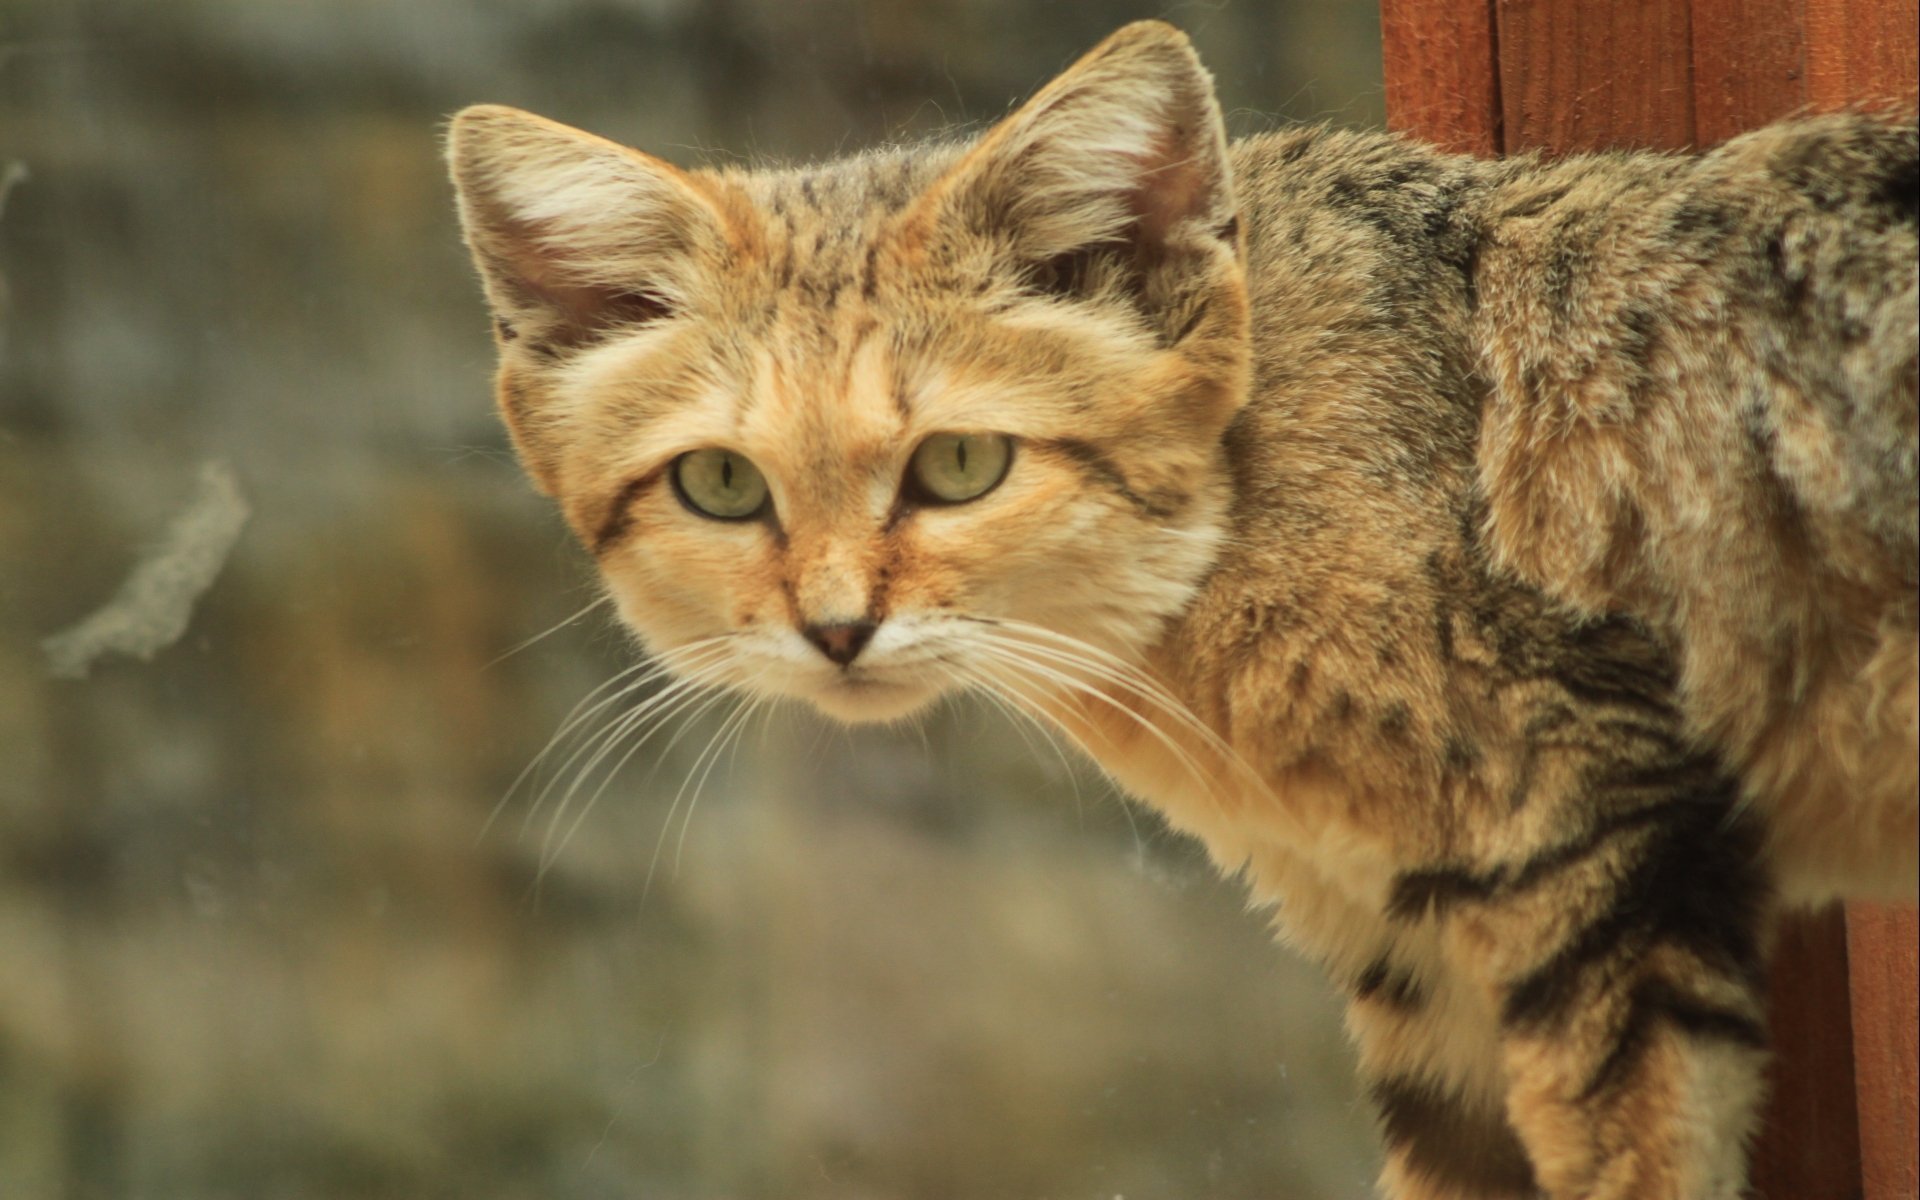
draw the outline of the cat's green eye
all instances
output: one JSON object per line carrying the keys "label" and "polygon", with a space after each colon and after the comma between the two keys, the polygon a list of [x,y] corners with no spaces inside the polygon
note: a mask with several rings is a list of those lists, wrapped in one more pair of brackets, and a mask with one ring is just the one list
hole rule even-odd
{"label": "cat's green eye", "polygon": [[939,433],[926,438],[915,451],[910,464],[911,482],[927,497],[940,503],[961,503],[980,497],[997,485],[1006,475],[1011,460],[1012,444],[1008,436],[992,433]]}
{"label": "cat's green eye", "polygon": [[704,448],[682,454],[672,465],[672,478],[677,491],[688,506],[703,515],[722,520],[743,520],[757,515],[767,503],[768,489],[764,476],[749,460],[734,451],[718,448]]}

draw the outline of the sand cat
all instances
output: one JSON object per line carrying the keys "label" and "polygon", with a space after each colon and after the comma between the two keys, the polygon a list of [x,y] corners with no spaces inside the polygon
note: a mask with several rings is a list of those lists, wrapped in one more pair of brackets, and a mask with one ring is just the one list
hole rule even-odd
{"label": "sand cat", "polygon": [[1123,28],[986,133],[795,168],[688,170],[525,113],[477,106],[454,119],[450,151],[466,233],[496,320],[499,402],[526,468],[592,552],[623,620],[684,679],[803,700],[844,721],[898,721],[954,689],[988,689],[1055,727],[1277,908],[1284,933],[1349,991],[1349,1025],[1387,1138],[1386,1196],[1665,1200],[1738,1197],[1762,1082],[1768,930],[1779,907],[1848,893],[1913,898],[1916,862],[1916,138],[1912,117],[1828,116],[1777,124],[1698,157],[1627,154],[1489,162],[1445,155],[1395,137],[1305,128],[1227,142],[1209,77],[1175,29],[1148,22]]}

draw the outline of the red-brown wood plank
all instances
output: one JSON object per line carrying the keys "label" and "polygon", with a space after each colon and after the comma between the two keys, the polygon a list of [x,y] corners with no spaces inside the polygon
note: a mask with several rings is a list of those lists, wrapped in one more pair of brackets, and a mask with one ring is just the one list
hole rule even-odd
{"label": "red-brown wood plank", "polygon": [[1537,149],[1560,153],[1614,146],[1665,149],[1685,148],[1695,142],[1688,4],[1671,0],[1610,0],[1598,4],[1570,0],[1496,0],[1496,28],[1505,150]]}
{"label": "red-brown wood plank", "polygon": [[1847,918],[1857,1061],[1856,1070],[1866,1200],[1913,1200],[1920,1192],[1920,1164],[1915,1163],[1920,1141],[1920,992],[1920,915],[1913,906],[1850,905]]}
{"label": "red-brown wood plank", "polygon": [[1860,1141],[1853,1070],[1854,1040],[1848,991],[1849,968],[1846,920],[1839,906],[1814,914],[1796,914],[1783,922],[1775,949],[1770,990],[1770,1023],[1774,1057],[1769,1073],[1770,1091],[1761,1134],[1754,1148],[1752,1175],[1754,1194],[1764,1200],[1855,1200],[1861,1193]]}
{"label": "red-brown wood plank", "polygon": [[1429,0],[1382,0],[1382,38],[1388,119],[1392,127],[1453,151],[1490,157],[1500,152],[1500,105],[1495,57],[1493,0],[1473,0],[1463,3],[1434,3]]}
{"label": "red-brown wood plank", "polygon": [[1805,0],[1808,32],[1808,86],[1811,105],[1824,111],[1870,101],[1915,102],[1916,61],[1920,58],[1920,24],[1914,0]]}
{"label": "red-brown wood plank", "polygon": [[1695,113],[1695,133],[1700,146],[1711,146],[1745,130],[1803,109],[1808,103],[1806,15],[1806,0],[1691,0],[1691,44]]}

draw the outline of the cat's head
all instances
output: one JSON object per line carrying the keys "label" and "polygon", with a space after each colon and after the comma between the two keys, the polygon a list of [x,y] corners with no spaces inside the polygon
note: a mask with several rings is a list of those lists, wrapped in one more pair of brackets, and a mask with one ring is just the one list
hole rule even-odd
{"label": "cat's head", "polygon": [[1183,35],[1160,23],[1126,26],[976,141],[892,150],[815,167],[770,171],[688,170],[517,110],[476,106],[454,118],[449,149],[464,227],[495,315],[499,401],[526,468],[593,553],[624,620],[673,667],[758,693],[797,696],[846,721],[898,718],[952,688],[987,685],[1020,700],[1139,656],[1190,599],[1222,538],[1227,485],[1220,436],[1247,392],[1247,305],[1228,153],[1211,82]]}

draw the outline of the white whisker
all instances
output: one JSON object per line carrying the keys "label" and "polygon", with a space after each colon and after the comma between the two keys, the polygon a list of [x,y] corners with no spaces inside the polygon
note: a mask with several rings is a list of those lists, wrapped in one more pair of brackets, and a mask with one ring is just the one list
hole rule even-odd
{"label": "white whisker", "polygon": [[[707,744],[696,757],[675,795],[662,822],[661,827],[643,884],[641,897],[643,903],[650,892],[657,870],[664,845],[681,802],[698,775],[703,786],[705,775],[702,765],[717,745],[723,745],[722,739],[729,733],[742,713],[751,713],[754,704],[745,704],[729,713]],[[686,834],[684,827],[678,844],[683,847]],[[680,851],[677,847],[675,865],[677,873]],[[688,817],[690,822],[693,804],[689,804]],[[698,790],[696,786],[693,799],[697,804]]]}
{"label": "white whisker", "polygon": [[[703,656],[705,652],[728,640],[729,634],[697,640],[655,660],[641,660],[621,670],[591,691],[571,709],[549,741],[522,769],[497,802],[481,830],[481,838],[486,834],[515,794],[574,729],[653,680],[679,667],[683,661]],[[595,703],[595,698],[617,686],[616,692]],[[577,757],[577,753],[561,766],[561,772]],[[628,678],[641,671],[639,678]]]}
{"label": "white whisker", "polygon": [[706,646],[694,653],[677,655],[670,661],[664,661],[657,670],[598,704],[580,719],[584,720],[630,694],[659,674],[672,673],[679,675],[662,690],[614,718],[570,753],[546,785],[536,795],[521,825],[524,833],[559,782],[583,755],[590,755],[587,763],[574,774],[574,783],[566,794],[570,798],[582,779],[591,773],[623,736],[644,720],[648,714],[686,692],[702,674],[725,658],[724,647]]}
{"label": "white whisker", "polygon": [[[1030,723],[1042,733],[1059,754],[1058,738],[1064,738],[1083,754],[1098,761],[1098,755],[1081,741],[1077,734],[1050,713],[1043,702],[1028,697],[1019,688],[1016,682],[1003,676],[984,676],[985,687],[979,690],[1008,711]],[[1133,839],[1137,859],[1144,861],[1145,842],[1132,808],[1132,801],[1124,792],[1112,787],[1111,780],[1106,781],[1119,803]],[[1009,691],[1018,703],[1009,701],[997,693],[1001,690]],[[1077,805],[1080,801],[1077,780],[1074,784]]]}
{"label": "white whisker", "polygon": [[491,669],[500,663],[522,652],[562,629],[575,623],[594,610],[610,602],[613,598],[609,593],[598,597],[574,613],[540,633],[532,636],[515,645],[487,663],[480,669],[484,672]]}
{"label": "white whisker", "polygon": [[[1004,663],[1056,685],[1062,692],[1103,702],[1115,712],[1127,718],[1160,743],[1206,792],[1213,791],[1213,780],[1198,760],[1150,717],[1117,700],[1091,683],[1049,663],[1079,666],[1097,676],[1126,687],[1131,681],[1114,677],[1095,664],[1041,647],[1011,639],[984,638],[985,647],[997,652]],[[1129,688],[1170,716],[1178,718],[1184,710],[1166,708],[1149,693],[1136,688]]]}
{"label": "white whisker", "polygon": [[[600,782],[554,846],[553,838],[575,792],[600,759],[619,739],[612,739],[580,775],[550,820],[546,841],[551,850],[543,850],[542,871],[556,861],[612,782],[628,762],[671,721],[684,714],[685,718],[660,754],[663,759],[686,731],[692,728],[702,715],[729,696],[710,679],[690,677],[677,681],[675,687],[685,686],[677,701],[666,708],[649,710],[645,715],[652,725],[628,746],[602,778]],[[619,736],[624,736],[637,726],[637,720],[627,720]]]}
{"label": "white whisker", "polygon": [[981,622],[1011,633],[1046,639],[1056,645],[1049,648],[1060,654],[1084,655],[1093,661],[1082,661],[1080,665],[1092,672],[1104,665],[1103,677],[1125,688],[1169,717],[1200,739],[1203,744],[1220,756],[1224,763],[1245,783],[1264,796],[1272,796],[1267,783],[1222,736],[1195,715],[1161,683],[1139,667],[1105,650],[1053,630],[1019,621],[988,621]]}
{"label": "white whisker", "polygon": [[948,680],[967,687],[987,701],[1008,720],[1012,727],[1036,758],[1042,757],[1027,731],[1029,726],[1038,732],[1065,772],[1074,796],[1077,813],[1084,814],[1084,798],[1079,785],[1079,774],[1059,743],[1060,734],[1036,714],[1007,699],[987,681],[973,677],[953,663],[943,661],[937,665]]}
{"label": "white whisker", "polygon": [[720,760],[721,754],[731,743],[736,744],[738,737],[764,702],[761,697],[755,696],[733,714],[717,733],[713,744],[720,748],[712,754],[694,786],[683,818],[681,831],[676,843],[673,869],[677,879],[694,813],[708,778]]}
{"label": "white whisker", "polygon": [[[521,787],[540,767],[569,734],[581,723],[665,673],[666,667],[657,663],[642,660],[623,669],[595,688],[572,708],[542,749],[529,760],[495,804],[478,836],[483,839]],[[612,695],[589,708],[595,697],[617,685],[623,685]],[[628,679],[636,671],[645,671],[636,679]]]}

